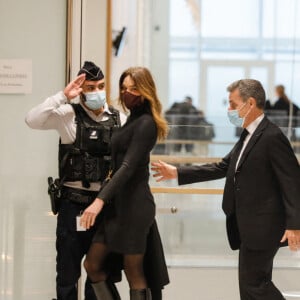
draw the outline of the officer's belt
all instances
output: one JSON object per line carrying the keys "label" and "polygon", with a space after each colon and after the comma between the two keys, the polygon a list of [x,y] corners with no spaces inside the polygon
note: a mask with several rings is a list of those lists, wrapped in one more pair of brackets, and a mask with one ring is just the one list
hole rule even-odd
{"label": "officer's belt", "polygon": [[94,201],[98,194],[98,192],[94,191],[89,191],[77,189],[69,187],[63,186],[62,189],[62,199],[76,204],[87,205],[91,204]]}

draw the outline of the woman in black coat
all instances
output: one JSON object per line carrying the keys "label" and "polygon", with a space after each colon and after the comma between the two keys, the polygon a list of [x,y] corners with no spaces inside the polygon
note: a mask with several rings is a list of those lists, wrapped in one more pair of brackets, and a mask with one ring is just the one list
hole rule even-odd
{"label": "woman in black coat", "polygon": [[[151,74],[148,69],[141,67],[136,67],[125,70],[119,79],[120,99],[121,106],[131,111],[125,126],[114,132],[112,139],[112,151],[113,175],[111,179],[100,191],[97,198],[84,212],[81,218],[81,223],[84,227],[88,228],[94,224],[96,217],[102,209],[105,209],[105,223],[98,229],[84,263],[88,275],[94,283],[93,287],[99,300],[115,299],[105,282],[109,274],[105,270],[105,261],[110,254],[122,255],[123,266],[129,284],[131,300],[144,300],[152,299],[150,289],[162,288],[168,281],[168,276],[165,264],[163,252],[155,220],[155,203],[148,183],[149,177],[149,169],[150,153],[157,140],[165,138],[167,134],[167,123],[161,114],[162,106],[157,96],[155,84]],[[155,257],[149,255],[149,248],[156,252]]]}

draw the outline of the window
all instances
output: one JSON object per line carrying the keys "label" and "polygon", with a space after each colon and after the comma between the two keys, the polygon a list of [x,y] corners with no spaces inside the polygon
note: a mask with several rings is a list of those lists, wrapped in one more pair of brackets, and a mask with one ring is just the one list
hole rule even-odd
{"label": "window", "polygon": [[[169,36],[170,40],[169,53],[169,105],[181,99],[188,94],[194,98],[194,103],[199,109],[209,107],[206,102],[210,99],[201,90],[201,80],[208,75],[204,73],[203,62],[215,60],[225,60],[234,62],[242,60],[248,63],[262,61],[274,64],[274,73],[265,82],[269,99],[274,99],[273,88],[276,84],[284,84],[288,95],[296,104],[300,105],[300,86],[295,84],[299,75],[296,67],[300,62],[300,3],[296,0],[229,0],[225,1],[217,0],[173,0],[169,2],[170,8],[170,21]],[[228,64],[228,69],[223,71],[223,78],[230,77],[229,73],[234,71],[234,67]],[[268,72],[261,68],[259,72],[252,72],[252,76]],[[220,93],[226,92],[226,85],[222,91],[215,91]],[[217,110],[225,109],[220,106]],[[213,75],[211,80],[217,79]]]}

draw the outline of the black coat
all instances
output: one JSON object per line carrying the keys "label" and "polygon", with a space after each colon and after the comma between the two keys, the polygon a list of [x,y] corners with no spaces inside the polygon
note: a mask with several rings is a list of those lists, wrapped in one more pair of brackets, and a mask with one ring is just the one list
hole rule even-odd
{"label": "black coat", "polygon": [[[287,111],[287,115],[289,115],[290,107],[290,103],[284,100],[284,98],[279,98],[275,103],[273,107],[270,108],[272,109],[279,110],[283,110]],[[298,106],[293,103],[292,104],[292,115],[295,116],[297,115],[297,113],[299,110]]]}
{"label": "black coat", "polygon": [[[105,203],[104,220],[95,236],[94,241],[104,241],[110,250],[115,253],[116,257],[125,254],[145,254],[144,269],[149,287],[154,288],[160,288],[169,282],[168,274],[159,233],[155,220],[155,202],[149,186],[149,169],[150,153],[156,142],[157,136],[157,129],[147,101],[143,105],[133,110],[125,125],[113,133],[112,140],[112,154],[113,174],[112,178],[99,193],[98,197],[104,200]],[[120,265],[118,259],[108,260],[117,262],[117,269]]]}
{"label": "black coat", "polygon": [[253,249],[264,249],[281,246],[280,241],[286,229],[300,229],[300,167],[289,142],[280,129],[265,117],[252,135],[242,155],[237,169],[230,163],[235,151],[236,147],[218,163],[178,168],[178,178],[179,184],[184,184],[210,180],[226,177],[223,199],[223,209],[227,217],[227,232],[230,245],[234,249],[239,248],[240,242]]}

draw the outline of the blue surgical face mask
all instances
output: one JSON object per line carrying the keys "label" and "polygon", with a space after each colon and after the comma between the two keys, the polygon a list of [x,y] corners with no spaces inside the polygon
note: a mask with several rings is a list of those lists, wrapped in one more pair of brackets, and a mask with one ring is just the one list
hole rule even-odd
{"label": "blue surgical face mask", "polygon": [[96,92],[84,93],[85,100],[84,104],[90,109],[93,110],[97,110],[104,106],[104,105],[106,102],[106,92],[104,91],[98,91]]}
{"label": "blue surgical face mask", "polygon": [[238,127],[243,127],[244,121],[245,123],[245,118],[246,116],[248,113],[245,115],[245,117],[240,117],[239,115],[239,111],[247,104],[245,103],[240,109],[232,110],[228,110],[227,114],[230,122],[234,125]]}

